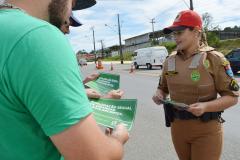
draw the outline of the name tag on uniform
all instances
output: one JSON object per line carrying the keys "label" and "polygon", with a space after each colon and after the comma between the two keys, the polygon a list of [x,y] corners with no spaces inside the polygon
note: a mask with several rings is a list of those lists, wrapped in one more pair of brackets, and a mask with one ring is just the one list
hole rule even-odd
{"label": "name tag on uniform", "polygon": [[164,74],[168,76],[173,76],[178,74],[178,72],[174,71],[168,71]]}

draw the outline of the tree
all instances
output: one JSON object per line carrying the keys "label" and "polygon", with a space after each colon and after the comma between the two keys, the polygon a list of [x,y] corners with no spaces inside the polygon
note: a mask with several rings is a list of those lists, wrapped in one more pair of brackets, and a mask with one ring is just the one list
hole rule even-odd
{"label": "tree", "polygon": [[207,12],[202,15],[203,25],[203,29],[206,34],[207,38],[207,41],[210,46],[217,47],[219,44],[220,40],[218,36],[218,32],[220,31],[220,27],[218,25],[214,26],[212,23],[213,19],[213,17]]}
{"label": "tree", "polygon": [[205,32],[207,32],[213,28],[215,27],[212,27],[212,25],[213,17],[207,12],[202,15],[203,24],[203,28]]}
{"label": "tree", "polygon": [[83,49],[84,50],[80,50],[76,53],[79,54],[87,54],[87,52]]}
{"label": "tree", "polygon": [[109,47],[110,51],[118,51],[120,47],[119,45],[116,45]]}
{"label": "tree", "polygon": [[233,26],[235,27],[230,28],[232,27],[225,27],[223,31],[228,32],[240,32],[240,26]]}
{"label": "tree", "polygon": [[216,48],[219,47],[220,43],[220,38],[219,40],[218,32],[214,31],[210,31],[212,32],[208,32],[207,35],[207,41],[209,45]]}

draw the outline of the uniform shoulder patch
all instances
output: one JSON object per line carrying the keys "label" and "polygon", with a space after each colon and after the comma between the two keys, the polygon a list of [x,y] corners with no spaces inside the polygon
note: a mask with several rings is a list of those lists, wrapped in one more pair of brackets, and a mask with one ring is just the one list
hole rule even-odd
{"label": "uniform shoulder patch", "polygon": [[229,87],[232,91],[239,91],[239,86],[236,80],[234,79],[233,78],[230,84]]}

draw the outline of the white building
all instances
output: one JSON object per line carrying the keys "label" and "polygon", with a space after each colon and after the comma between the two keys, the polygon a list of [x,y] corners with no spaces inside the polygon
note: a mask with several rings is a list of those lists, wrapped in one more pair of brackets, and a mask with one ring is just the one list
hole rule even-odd
{"label": "white building", "polygon": [[[151,32],[147,33],[133,37],[126,39],[125,40],[125,46],[123,52],[132,52],[138,49],[149,47],[152,45],[152,40],[153,34],[154,33]],[[173,41],[173,38],[171,36],[167,36],[162,33],[162,31],[156,31],[154,34],[155,40],[156,38],[160,45],[163,42],[168,42]]]}

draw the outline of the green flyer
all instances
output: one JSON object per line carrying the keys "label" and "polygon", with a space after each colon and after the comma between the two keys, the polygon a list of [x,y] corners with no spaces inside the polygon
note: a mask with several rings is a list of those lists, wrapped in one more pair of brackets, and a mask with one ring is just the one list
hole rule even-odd
{"label": "green flyer", "polygon": [[85,85],[99,92],[100,93],[105,94],[112,90],[116,90],[119,89],[120,83],[120,76],[115,74],[104,73],[100,73],[100,75],[96,80],[92,81],[91,81],[86,84]]}
{"label": "green flyer", "polygon": [[93,109],[93,114],[95,119],[99,125],[103,125],[103,126],[111,128],[115,128],[117,124],[121,123],[125,124],[127,129],[130,130],[131,130],[135,117],[136,110],[137,104],[137,100],[135,99],[90,99],[91,105],[91,106]]}

